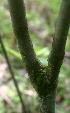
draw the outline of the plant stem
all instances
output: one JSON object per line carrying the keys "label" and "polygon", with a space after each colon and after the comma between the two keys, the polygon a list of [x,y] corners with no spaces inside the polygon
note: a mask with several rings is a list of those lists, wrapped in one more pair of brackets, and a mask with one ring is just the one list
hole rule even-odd
{"label": "plant stem", "polygon": [[20,99],[22,106],[22,113],[27,113],[25,107],[24,103],[22,99],[20,91],[16,80],[11,66],[9,60],[8,56],[3,43],[1,35],[0,36],[0,40],[1,46],[3,50],[4,55],[8,65],[8,67],[10,71],[12,78],[14,82],[14,84],[17,90],[18,95]]}

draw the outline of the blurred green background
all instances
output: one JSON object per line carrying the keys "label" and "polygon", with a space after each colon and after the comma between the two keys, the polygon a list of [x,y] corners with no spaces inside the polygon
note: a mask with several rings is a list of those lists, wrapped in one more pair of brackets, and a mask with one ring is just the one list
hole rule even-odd
{"label": "blurred green background", "polygon": [[[43,64],[47,65],[47,60],[52,44],[53,38],[55,31],[55,27],[57,19],[59,13],[60,3],[61,5],[61,0],[25,0],[26,12],[26,13],[28,24],[30,34],[33,44],[35,51],[38,57]],[[23,99],[28,110],[29,109],[30,109],[32,113],[39,113],[38,97],[29,80],[28,75],[25,68],[24,63],[22,63],[22,59],[20,54],[19,51],[14,34],[13,33],[10,15],[9,11],[9,7],[7,1],[8,0],[0,0],[0,34],[2,34],[3,43],[4,43],[9,59],[15,75],[15,77],[19,86],[22,96]],[[21,108],[21,104],[15,87],[12,79],[2,50],[1,45],[0,46],[0,113],[21,113],[21,110],[18,109]],[[67,39],[65,54],[63,64],[62,64],[59,76],[59,82],[57,90],[56,107],[57,113],[70,113],[70,31],[69,31]]]}

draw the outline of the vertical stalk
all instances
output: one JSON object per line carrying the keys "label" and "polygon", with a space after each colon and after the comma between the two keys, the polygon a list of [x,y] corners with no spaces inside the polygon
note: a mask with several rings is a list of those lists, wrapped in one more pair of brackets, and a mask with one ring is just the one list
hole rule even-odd
{"label": "vertical stalk", "polygon": [[54,90],[54,91],[48,94],[47,96],[41,97],[39,99],[40,113],[55,113],[55,109],[56,101],[56,91],[58,90]]}

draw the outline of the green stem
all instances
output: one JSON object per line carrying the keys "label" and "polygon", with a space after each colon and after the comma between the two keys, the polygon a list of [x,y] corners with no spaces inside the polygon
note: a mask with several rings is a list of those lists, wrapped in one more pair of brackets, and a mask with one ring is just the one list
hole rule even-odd
{"label": "green stem", "polygon": [[40,112],[41,113],[55,113],[55,107],[56,103],[55,105],[56,101],[56,90],[55,90],[51,93],[50,93],[46,96],[39,98]]}

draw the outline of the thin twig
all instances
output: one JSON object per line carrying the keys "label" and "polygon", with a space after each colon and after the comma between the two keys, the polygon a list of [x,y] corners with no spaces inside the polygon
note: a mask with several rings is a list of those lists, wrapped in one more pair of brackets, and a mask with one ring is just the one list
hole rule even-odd
{"label": "thin twig", "polygon": [[0,34],[0,40],[1,46],[3,50],[3,52],[5,56],[6,62],[7,60],[8,67],[10,71],[12,78],[14,82],[14,84],[17,90],[18,95],[20,99],[22,106],[22,113],[27,113],[26,110],[23,100],[21,96],[21,94],[16,80],[14,76],[14,74],[11,66],[9,60],[8,56],[6,51],[2,40],[2,36]]}

